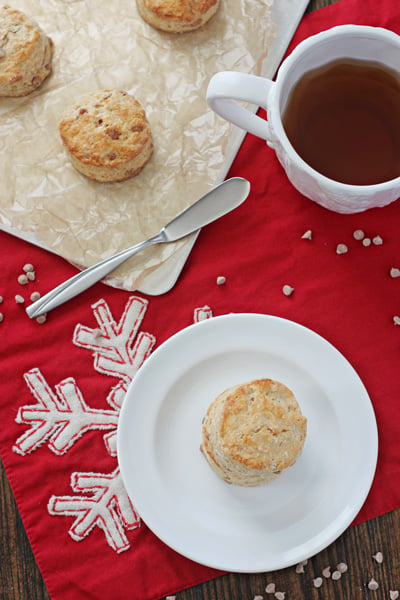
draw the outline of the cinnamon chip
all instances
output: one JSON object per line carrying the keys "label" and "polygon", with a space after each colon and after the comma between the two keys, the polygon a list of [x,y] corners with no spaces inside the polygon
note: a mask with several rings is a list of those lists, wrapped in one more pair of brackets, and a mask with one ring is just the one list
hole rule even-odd
{"label": "cinnamon chip", "polygon": [[304,573],[304,566],[306,566],[308,562],[308,560],[307,559],[302,561],[296,565],[296,573]]}
{"label": "cinnamon chip", "polygon": [[383,561],[383,556],[382,552],[377,552],[373,557],[377,563],[382,563]]}
{"label": "cinnamon chip", "polygon": [[286,285],[283,286],[282,291],[285,296],[290,296],[293,294],[294,290],[295,289],[291,286],[286,284]]}
{"label": "cinnamon chip", "polygon": [[364,234],[363,230],[359,229],[358,229],[354,231],[353,234],[354,239],[358,240],[362,240],[364,238]]}
{"label": "cinnamon chip", "polygon": [[20,285],[24,285],[28,284],[28,278],[26,274],[23,274],[19,275],[17,280]]}
{"label": "cinnamon chip", "polygon": [[346,244],[340,243],[339,243],[336,248],[336,253],[339,254],[344,254],[348,252],[348,248]]}
{"label": "cinnamon chip", "polygon": [[323,581],[322,577],[318,577],[314,579],[313,578],[313,583],[314,587],[318,588],[322,586]]}
{"label": "cinnamon chip", "polygon": [[379,587],[379,585],[373,577],[369,582],[368,585],[368,589],[373,590],[371,591],[376,591]]}

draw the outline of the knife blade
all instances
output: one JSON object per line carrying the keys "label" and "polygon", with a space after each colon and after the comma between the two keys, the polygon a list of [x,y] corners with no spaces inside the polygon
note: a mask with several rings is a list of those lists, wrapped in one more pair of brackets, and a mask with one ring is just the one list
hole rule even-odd
{"label": "knife blade", "polygon": [[157,244],[169,243],[182,238],[198,230],[221,217],[241,205],[250,193],[250,184],[246,179],[239,177],[233,177],[219,184],[190,206],[179,214],[160,230],[158,234],[118,253],[80,272],[55,288],[26,308],[26,312],[30,318],[35,318],[61,305],[89,288],[127,260],[145,248]]}

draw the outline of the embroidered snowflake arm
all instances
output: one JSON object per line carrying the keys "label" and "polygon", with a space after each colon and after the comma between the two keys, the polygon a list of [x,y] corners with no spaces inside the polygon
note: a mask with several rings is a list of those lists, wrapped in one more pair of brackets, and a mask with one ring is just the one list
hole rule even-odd
{"label": "embroidered snowflake arm", "polygon": [[77,541],[83,540],[96,526],[103,530],[108,543],[112,549],[119,553],[129,548],[129,542],[126,537],[124,529],[132,530],[140,526],[140,519],[130,501],[123,484],[118,467],[112,474],[90,473],[73,473],[71,479],[71,486],[74,492],[91,492],[93,496],[51,496],[48,505],[49,514],[53,515],[77,517],[69,531],[72,538]]}
{"label": "embroidered snowflake arm", "polygon": [[106,302],[102,299],[92,306],[93,312],[99,326],[96,330],[79,324],[74,331],[73,344],[94,351],[94,367],[98,372],[130,381],[150,353],[155,343],[155,337],[147,333],[138,333],[140,326],[147,308],[148,301],[134,296],[129,299],[118,325],[114,320]]}
{"label": "embroidered snowflake arm", "polygon": [[18,438],[13,448],[15,452],[25,455],[35,450],[41,445],[48,441],[48,446],[55,454],[62,455],[87,431],[116,429],[118,421],[118,412],[111,410],[102,410],[92,409],[87,406],[77,385],[73,378],[67,378],[55,386],[54,393],[39,370],[33,369],[23,375],[30,390],[38,402],[34,405],[25,405],[19,409],[16,419],[17,423],[30,425],[30,428],[22,436]]}
{"label": "embroidered snowflake arm", "polygon": [[193,319],[194,323],[197,323],[204,320],[212,318],[213,314],[211,308],[207,305],[205,305],[205,306],[197,308],[194,310]]}

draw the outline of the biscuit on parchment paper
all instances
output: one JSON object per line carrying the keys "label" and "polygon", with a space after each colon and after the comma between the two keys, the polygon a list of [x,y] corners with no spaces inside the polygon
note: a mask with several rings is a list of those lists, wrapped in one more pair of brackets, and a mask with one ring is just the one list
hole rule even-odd
{"label": "biscuit on parchment paper", "polygon": [[90,91],[75,100],[62,114],[59,125],[60,135],[74,167],[86,177],[102,182],[112,182],[125,180],[138,174],[150,158],[153,150],[152,134],[143,108],[138,100],[123,90],[105,90]]}
{"label": "biscuit on parchment paper", "polygon": [[206,24],[217,11],[220,0],[136,0],[138,11],[142,18],[149,24],[155,28],[164,31],[175,33],[181,33],[195,30]]}
{"label": "biscuit on parchment paper", "polygon": [[0,97],[15,97],[27,95],[39,87],[50,73],[53,51],[53,42],[44,32],[36,21],[20,11],[5,5],[0,7]]}

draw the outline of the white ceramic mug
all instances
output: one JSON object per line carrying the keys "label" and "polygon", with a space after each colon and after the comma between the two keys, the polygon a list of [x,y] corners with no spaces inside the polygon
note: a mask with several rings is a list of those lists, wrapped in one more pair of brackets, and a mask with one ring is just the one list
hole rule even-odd
{"label": "white ceramic mug", "polygon": [[[249,74],[227,71],[218,73],[211,78],[207,92],[207,102],[217,114],[241,128],[267,141],[268,145],[274,149],[292,184],[303,194],[312,200],[329,209],[341,213],[357,213],[373,207],[385,206],[400,197],[400,177],[382,183],[370,185],[351,185],[335,181],[319,173],[311,167],[297,154],[286,135],[281,119],[288,96],[294,85],[305,72],[337,59],[348,58],[379,62],[400,73],[400,37],[391,31],[377,27],[349,25],[335,27],[308,38],[299,44],[280,66],[275,82],[268,79]],[[236,101],[249,102],[266,109],[267,113],[266,121],[243,106]]]}

